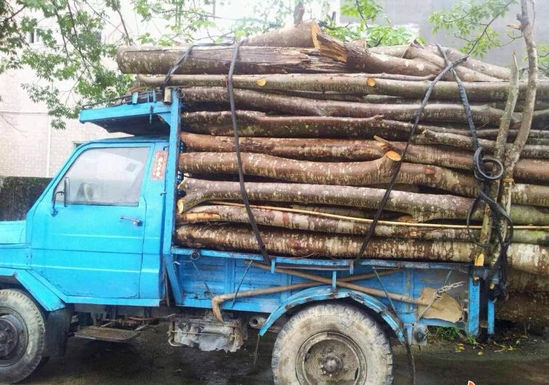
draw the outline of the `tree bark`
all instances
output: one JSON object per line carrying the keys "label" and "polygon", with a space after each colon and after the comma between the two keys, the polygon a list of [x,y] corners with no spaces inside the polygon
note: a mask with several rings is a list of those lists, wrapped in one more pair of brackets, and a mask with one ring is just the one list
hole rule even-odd
{"label": "tree bark", "polygon": [[[442,145],[467,150],[473,150],[472,140],[470,136],[463,135],[441,131],[434,130],[430,128],[422,128],[413,139],[413,142],[418,144],[435,145]],[[525,158],[537,158],[548,159],[549,150],[549,146],[541,145],[525,145],[522,150],[522,156]],[[492,140],[483,139],[479,139],[478,142],[480,146],[484,147],[487,151],[492,152],[495,150],[496,142]],[[506,145],[506,150],[510,151],[510,145]]]}
{"label": "tree bark", "polygon": [[[273,255],[286,255],[307,258],[356,258],[363,241],[363,237],[356,236],[328,235],[308,232],[288,231],[270,228],[261,230],[262,238],[268,252]],[[380,239],[374,238],[370,242],[364,255],[364,259],[405,259],[417,261],[471,262],[471,257],[474,250],[474,245],[466,242],[454,242]],[[180,226],[176,231],[177,241],[182,245],[190,247],[258,252],[256,239],[252,231],[247,228],[232,225],[222,226],[214,226],[210,224],[206,226],[198,225],[190,225]],[[545,276],[549,276],[549,249],[538,245],[522,244],[511,244],[508,255],[510,264],[515,269]]]}
{"label": "tree bark", "polygon": [[[343,217],[302,210],[286,209],[278,207],[253,206],[252,210],[256,223],[261,226],[267,226],[292,230],[299,230],[333,234],[360,235],[366,235],[373,220],[360,218]],[[375,228],[374,237],[445,241],[462,241],[467,242],[471,240],[471,235],[478,239],[479,230],[474,228],[469,230],[463,226],[441,225],[421,226],[408,223],[402,223],[382,221]],[[246,224],[250,221],[244,206],[209,205],[195,207],[177,216],[178,224],[213,223],[217,222]],[[517,230],[514,234],[514,241],[520,243],[527,243],[543,245],[549,245],[549,232],[545,230]]]}
{"label": "tree bark", "polygon": [[[439,72],[447,65],[444,58],[440,56],[439,52],[415,46],[409,46],[405,54],[405,58],[425,61],[439,67]],[[455,67],[455,71],[461,80],[468,82],[485,82],[502,81],[494,76],[474,70],[463,64]],[[462,58],[467,55],[458,52],[454,59],[452,61]],[[449,74],[446,79],[451,80],[454,78]]]}
{"label": "tree bark", "polygon": [[[328,101],[263,93],[250,90],[234,89],[235,102],[240,108],[255,109],[269,113],[278,112],[293,115],[322,116],[334,116],[364,118],[381,115],[386,119],[413,122],[420,106],[416,104],[401,104],[397,105],[358,103],[335,101]],[[457,104],[430,104],[423,109],[422,122],[461,122],[466,120],[466,116],[462,106]],[[229,103],[228,94],[226,88],[214,88],[194,87],[181,89],[181,96],[189,103]],[[473,117],[475,124],[499,126],[503,111],[486,105],[480,106],[471,106]],[[516,114],[516,119],[520,119],[520,114]]]}
{"label": "tree bark", "polygon": [[311,20],[304,22],[285,28],[271,31],[264,34],[250,37],[244,44],[248,46],[279,47],[291,47],[314,48],[313,37],[320,32],[320,28],[316,22]]}
{"label": "tree bark", "polygon": [[[282,183],[268,183],[246,182],[245,187],[250,200],[256,202],[280,203],[285,202],[297,204],[326,205],[349,207],[356,210],[369,209],[377,209],[386,190],[382,189],[363,187]],[[386,205],[387,210],[404,213],[411,216],[417,221],[426,221],[434,219],[457,219],[464,220],[473,202],[472,199],[452,195],[419,193],[393,190]],[[191,178],[185,178],[178,188],[186,195],[178,201],[178,209],[180,213],[187,211],[202,203],[210,201],[242,201],[240,187],[237,182],[204,180]],[[549,224],[549,211],[529,206],[515,205],[511,211],[511,216],[515,224],[522,224],[545,225]],[[472,219],[477,220],[481,218],[480,213],[475,213]]]}
{"label": "tree bark", "polygon": [[[243,170],[245,175],[271,178],[280,181],[317,184],[329,184],[351,186],[368,186],[387,183],[391,177],[396,160],[390,156],[391,151],[382,158],[371,161],[359,162],[321,162],[301,161],[283,158],[262,154],[242,153]],[[444,190],[456,194],[466,196],[476,196],[477,190],[477,184],[474,178],[455,171],[435,166],[403,163],[395,183],[410,185],[422,185]],[[238,167],[234,153],[184,153],[180,155],[179,166],[180,170],[186,173],[208,175],[214,174],[229,175],[237,175]]]}
{"label": "tree bark", "polygon": [[[378,138],[371,140],[327,139],[311,138],[307,139],[293,138],[241,137],[240,142],[240,150],[245,152],[265,154],[292,159],[315,161],[361,161],[379,159],[388,151],[392,150],[401,153],[407,144],[400,142],[388,141]],[[471,170],[473,165],[471,153],[447,147],[410,144],[406,154],[406,161],[412,163],[437,166],[460,170]],[[235,150],[233,136],[216,136],[196,134],[182,132],[181,137],[187,152],[231,152]],[[537,183],[549,182],[549,175],[542,170],[549,170],[549,159],[540,160],[520,159],[516,167],[515,174],[515,180],[527,180]],[[536,191],[533,196],[545,197],[544,189],[540,186],[524,188],[525,191]],[[535,199],[528,203],[534,204]]]}
{"label": "tree bark", "polygon": [[[469,57],[462,65],[463,66],[484,74],[504,80],[509,80],[511,75],[511,71],[507,68],[501,66],[495,65],[488,63]],[[464,54],[453,48],[443,47],[449,60],[454,61],[463,56]],[[427,45],[425,48],[430,50],[438,54],[438,48],[434,45]]]}
{"label": "tree bark", "polygon": [[[242,137],[239,144],[240,150],[244,152],[268,154],[275,156],[294,159],[331,161],[372,160],[383,157],[385,153],[383,142],[368,140],[356,140],[338,139],[264,138]],[[187,151],[192,152],[235,152],[234,137],[226,136],[210,136],[181,132],[181,138]]]}
{"label": "tree bark", "polygon": [[[240,73],[261,74],[272,73],[345,72],[345,66],[329,58],[321,56],[314,49],[275,47],[268,48],[251,46],[242,46],[239,50],[239,56],[236,63],[235,72]],[[131,47],[122,47],[117,50],[116,59],[121,72],[131,74],[167,74],[180,59],[187,49]],[[174,73],[179,74],[227,74],[235,47],[219,46],[210,47],[194,47]]]}
{"label": "tree bark", "polygon": [[[269,178],[278,181],[311,184],[354,186],[370,186],[388,183],[392,175],[395,162],[399,161],[400,157],[395,158],[396,153],[387,152],[383,157],[371,161],[355,162],[319,162],[289,159],[265,154],[241,153],[242,163],[244,175]],[[454,194],[470,197],[476,197],[478,186],[476,180],[471,176],[452,170],[436,166],[410,163],[403,163],[397,176],[396,183],[414,186],[418,185],[439,189]],[[182,172],[201,175],[238,175],[238,167],[235,154],[231,152],[199,152],[180,154],[179,167]],[[514,203],[549,207],[549,187],[545,186],[522,184],[517,184],[511,191],[511,197]]]}
{"label": "tree bark", "polygon": [[[359,44],[355,43],[344,43],[324,33],[320,33],[316,35],[315,46],[321,54],[346,64],[349,71],[355,71],[377,73],[395,73],[418,76],[437,75],[446,66],[432,63],[438,61],[433,56],[426,53],[417,52],[417,58],[412,59],[375,53],[375,51],[371,51]],[[498,79],[470,69],[461,70],[465,81],[493,81]],[[451,80],[451,74],[447,74],[444,79]],[[443,64],[443,59],[440,59],[441,63],[438,64]],[[427,58],[431,60],[424,60]]]}
{"label": "tree bark", "polygon": [[[375,94],[387,95],[411,98],[422,98],[425,93],[432,83],[427,81],[411,81],[407,82],[397,81],[390,79],[381,79],[371,78],[368,94],[377,93]],[[505,82],[465,82],[464,84],[469,102],[489,102],[506,101],[508,94],[508,84]],[[461,102],[457,83],[450,81],[438,82],[434,87],[431,96],[431,100],[444,100],[456,102]],[[549,98],[549,80],[541,80],[538,90],[538,97],[543,98]],[[519,98],[525,98],[527,84],[523,82],[520,86]]]}
{"label": "tree bark", "polygon": [[[348,138],[373,139],[376,135],[389,140],[407,140],[410,135],[412,127],[411,123],[383,119],[380,115],[367,118],[336,117],[326,116],[269,116],[264,113],[255,111],[238,110],[236,114],[240,137],[270,137],[293,138]],[[201,134],[228,136],[234,135],[231,120],[231,113],[227,111],[200,111],[183,113],[182,118],[184,129],[191,132]],[[419,125],[418,131],[422,132],[434,126]]]}

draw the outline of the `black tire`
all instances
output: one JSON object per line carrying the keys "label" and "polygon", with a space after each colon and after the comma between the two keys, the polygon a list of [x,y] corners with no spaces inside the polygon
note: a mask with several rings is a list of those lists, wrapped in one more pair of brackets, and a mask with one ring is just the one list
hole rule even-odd
{"label": "black tire", "polygon": [[322,385],[327,384],[350,385],[392,385],[392,350],[387,337],[378,324],[366,314],[354,307],[343,304],[326,303],[312,306],[301,311],[295,315],[284,325],[275,342],[272,358],[272,367],[275,385]]}
{"label": "black tire", "polygon": [[45,341],[45,323],[43,314],[37,304],[27,295],[23,291],[7,289],[0,291],[0,383],[14,383],[22,381],[33,373],[40,365],[44,359]]}

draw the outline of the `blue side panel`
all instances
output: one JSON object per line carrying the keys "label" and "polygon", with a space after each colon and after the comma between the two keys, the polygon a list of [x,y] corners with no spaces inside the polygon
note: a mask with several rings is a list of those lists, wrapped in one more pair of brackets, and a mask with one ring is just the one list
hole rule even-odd
{"label": "blue side panel", "polygon": [[287,299],[282,305],[271,314],[260,330],[259,334],[264,335],[273,324],[279,318],[292,308],[313,302],[330,300],[346,298],[350,298],[360,303],[380,315],[393,330],[400,341],[404,343],[404,328],[397,316],[385,305],[375,298],[369,295],[345,289],[339,289],[335,291],[330,287],[323,286],[308,289],[301,291]]}
{"label": "blue side panel", "polygon": [[25,231],[26,221],[7,221],[5,222],[0,222],[0,245],[21,244],[25,243]]}
{"label": "blue side panel", "polygon": [[42,283],[39,279],[30,272],[26,270],[18,269],[19,270],[12,269],[0,268],[0,276],[8,277],[12,277],[20,283],[32,296],[46,311],[53,311],[65,307],[65,305],[61,299],[46,285]]}
{"label": "blue side panel", "polygon": [[[293,259],[291,264],[277,262],[288,262],[283,258],[273,257],[274,265],[267,268],[250,267],[250,260],[260,260],[261,255],[224,252],[208,250],[177,249],[173,256],[174,273],[179,279],[180,291],[176,297],[178,305],[188,307],[211,308],[213,297],[224,294],[248,292],[297,284],[306,284],[316,287],[310,290],[311,295],[298,294],[310,286],[291,287],[280,292],[269,294],[259,292],[252,296],[244,296],[234,301],[226,301],[221,304],[223,310],[268,313],[275,319],[290,308],[311,301],[342,298],[351,298],[380,315],[398,333],[410,333],[415,327],[423,325],[455,326],[469,332],[476,332],[478,323],[478,308],[475,308],[477,318],[471,317],[472,325],[468,324],[467,319],[468,304],[472,296],[479,295],[478,290],[472,294],[467,291],[470,284],[468,272],[461,265],[445,264],[418,264],[418,268],[391,268],[391,262],[367,260],[368,263],[352,266],[352,261],[322,261],[321,265],[314,267],[315,261],[305,260]],[[421,311],[414,302],[423,297],[427,301],[431,298],[433,290],[442,290],[456,300],[463,310],[462,319],[455,323],[438,319],[418,318]],[[332,281],[334,275],[338,279],[350,279],[359,275],[363,278],[351,282],[365,289],[350,290],[339,286],[335,288],[280,270],[280,268],[316,275]],[[385,292],[406,297],[410,300],[392,300],[385,296]],[[379,277],[373,273],[374,269],[378,271]],[[426,288],[430,289],[429,293],[424,292]],[[381,266],[374,266],[377,261]]]}
{"label": "blue side panel", "polygon": [[468,318],[467,333],[474,336],[478,335],[479,331],[480,323],[480,280],[474,280],[471,276],[469,279],[469,301]]}

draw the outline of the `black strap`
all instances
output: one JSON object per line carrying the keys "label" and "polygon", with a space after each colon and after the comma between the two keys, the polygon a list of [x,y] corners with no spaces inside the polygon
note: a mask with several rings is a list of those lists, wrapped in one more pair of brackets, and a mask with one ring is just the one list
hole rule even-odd
{"label": "black strap", "polygon": [[196,43],[190,46],[185,50],[174,64],[167,73],[162,86],[162,89],[166,88],[166,87],[171,79],[171,76],[178,70],[181,65],[185,60],[191,53],[194,48],[199,47],[222,46],[230,46],[234,44],[234,39],[233,41],[218,43],[211,43],[207,42],[201,43]]}
{"label": "black strap", "polygon": [[[497,284],[494,290],[490,292],[491,299],[506,296],[507,277],[506,273],[507,259],[507,251],[511,243],[513,235],[513,225],[512,220],[503,207],[489,195],[490,189],[490,182],[501,179],[503,175],[504,169],[502,162],[498,159],[484,155],[484,148],[479,145],[475,125],[473,120],[472,113],[465,88],[457,73],[452,69],[455,80],[458,86],[460,98],[466,113],[469,130],[471,134],[474,152],[473,159],[473,167],[474,175],[478,182],[478,196],[474,201],[468,212],[467,219],[467,226],[471,241],[482,248],[488,248],[492,246],[490,240],[484,244],[475,238],[470,228],[471,218],[481,202],[483,202],[490,207],[490,215],[493,223],[492,227],[498,243],[500,247],[498,256],[488,277],[492,282],[497,274]],[[439,51],[448,64],[448,58],[445,51],[438,44],[437,46]],[[507,229],[505,237],[502,236],[503,230],[501,224],[502,222],[506,224]]]}
{"label": "black strap", "polygon": [[425,94],[420,107],[417,111],[415,116],[415,120],[405,147],[401,155],[401,161],[397,163],[394,169],[384,195],[379,205],[371,224],[356,258],[357,261],[361,259],[375,231],[375,229],[385,207],[391,192],[398,176],[401,166],[404,161],[406,154],[415,134],[424,110],[435,86],[446,74],[456,66],[466,60],[466,56],[465,58],[461,58],[447,65],[433,80]]}
{"label": "black strap", "polygon": [[265,245],[263,241],[256,221],[250,206],[248,195],[245,188],[244,175],[242,163],[237,120],[234,96],[233,78],[236,62],[238,57],[239,47],[247,40],[243,40],[234,46],[234,49],[228,75],[228,90],[231,113],[234,136],[234,144],[238,167],[240,190],[243,202],[245,206],[248,217],[250,223],[256,239],[265,264],[270,264],[270,258],[267,253]]}

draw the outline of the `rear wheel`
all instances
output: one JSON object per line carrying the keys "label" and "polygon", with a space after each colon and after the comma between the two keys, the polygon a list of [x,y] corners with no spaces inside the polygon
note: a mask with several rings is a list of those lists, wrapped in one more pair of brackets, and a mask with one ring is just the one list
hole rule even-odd
{"label": "rear wheel", "polygon": [[23,292],[18,290],[7,289],[0,291],[0,382],[11,383],[19,382],[26,378],[36,370],[44,358],[43,355],[45,347],[45,324],[42,312],[32,299]]}
{"label": "rear wheel", "polygon": [[392,385],[392,352],[388,339],[377,323],[357,308],[348,305],[328,303],[312,306],[294,315],[285,325],[277,337],[273,352],[272,366],[275,385],[322,385],[327,384],[350,385]]}

